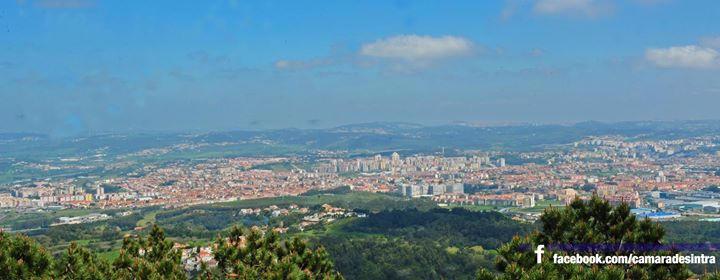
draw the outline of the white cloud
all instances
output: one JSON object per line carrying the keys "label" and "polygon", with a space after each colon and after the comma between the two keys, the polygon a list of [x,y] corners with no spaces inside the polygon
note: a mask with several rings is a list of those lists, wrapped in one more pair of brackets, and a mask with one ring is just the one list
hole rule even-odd
{"label": "white cloud", "polygon": [[283,69],[287,68],[291,65],[291,61],[285,60],[277,60],[274,65],[276,68]]}
{"label": "white cloud", "polygon": [[646,50],[645,56],[647,60],[658,66],[663,67],[697,68],[710,68],[720,66],[720,53],[714,49],[692,45],[680,46],[665,48],[653,48]]}
{"label": "white cloud", "polygon": [[700,43],[702,46],[716,49],[720,49],[720,36],[716,37],[705,37],[700,39]]}
{"label": "white cloud", "polygon": [[436,37],[412,35],[400,35],[392,37],[381,39],[374,42],[365,44],[361,46],[360,54],[365,56],[383,58],[400,59],[410,61],[426,61],[451,57],[467,55],[471,53],[473,49],[473,43],[469,40],[461,37],[449,36]]}
{"label": "white cloud", "polygon": [[505,6],[501,12],[500,17],[503,20],[508,20],[516,14],[519,10],[525,6],[526,2],[525,0],[506,0],[505,2]]}
{"label": "white cloud", "polygon": [[576,16],[589,16],[593,17],[608,13],[613,10],[610,1],[596,0],[537,0],[533,8],[534,12],[541,14],[562,14]]}

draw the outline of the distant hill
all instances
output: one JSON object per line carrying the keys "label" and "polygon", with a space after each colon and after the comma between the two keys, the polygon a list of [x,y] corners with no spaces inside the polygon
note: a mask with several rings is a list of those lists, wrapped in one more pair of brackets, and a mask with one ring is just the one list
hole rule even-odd
{"label": "distant hill", "polygon": [[20,140],[32,138],[33,139],[43,139],[47,138],[47,135],[34,133],[0,133],[0,141]]}
{"label": "distant hill", "polygon": [[[449,149],[517,150],[530,150],[549,145],[566,144],[589,136],[616,135],[633,139],[672,139],[708,135],[720,135],[720,121],[644,121],[611,123],[597,122],[584,122],[571,125],[538,125],[528,124],[497,126],[476,126],[465,124],[430,126],[408,123],[383,122],[348,125],[325,129],[283,129],[260,131],[236,131],[197,133],[164,133],[112,134],[70,138],[50,138],[37,134],[0,134],[0,150],[0,154],[21,158],[27,157],[35,159],[44,155],[51,157],[89,155],[101,150],[108,155],[130,153],[146,149],[166,147],[181,144],[210,146],[221,143],[227,147],[223,150],[213,148],[216,153],[221,154],[226,150],[239,151],[253,147],[242,155],[274,151],[278,153],[317,150],[345,150],[353,152],[369,152],[399,150],[420,152],[427,151],[436,151],[442,147]],[[30,138],[35,141],[19,141]]]}

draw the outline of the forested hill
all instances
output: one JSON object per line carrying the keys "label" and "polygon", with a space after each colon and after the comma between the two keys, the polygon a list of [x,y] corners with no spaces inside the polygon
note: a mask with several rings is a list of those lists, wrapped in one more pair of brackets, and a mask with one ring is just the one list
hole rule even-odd
{"label": "forested hill", "polygon": [[522,235],[530,231],[531,225],[518,223],[497,212],[474,212],[457,208],[452,210],[436,209],[425,211],[411,210],[396,210],[379,212],[362,219],[357,219],[323,235],[317,236],[317,242],[325,246],[340,272],[348,279],[473,279],[475,272],[482,268],[492,269],[496,254],[495,249],[516,235]]}
{"label": "forested hill", "polygon": [[367,219],[360,220],[347,226],[350,231],[359,232],[420,240],[427,239],[433,240],[447,246],[471,246],[480,245],[486,248],[496,248],[514,235],[522,235],[528,230],[529,225],[521,224],[511,220],[506,216],[496,211],[484,212],[471,211],[460,208],[447,209],[438,208],[425,212],[414,210],[400,210],[386,211],[373,214]]}

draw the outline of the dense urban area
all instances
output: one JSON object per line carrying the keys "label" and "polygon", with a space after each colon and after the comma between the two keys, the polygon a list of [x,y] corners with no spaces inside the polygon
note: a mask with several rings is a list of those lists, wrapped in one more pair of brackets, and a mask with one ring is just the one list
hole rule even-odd
{"label": "dense urban area", "polygon": [[[509,164],[504,152],[463,151],[460,155],[445,156],[441,153],[401,155],[397,152],[357,158],[318,156],[311,162],[299,157],[250,157],[216,158],[195,162],[183,162],[144,166],[141,171],[108,178],[88,177],[38,180],[11,184],[0,197],[0,207],[25,211],[70,208],[90,208],[103,209],[160,206],[168,208],[241,200],[300,195],[307,192],[345,187],[358,192],[389,193],[412,198],[426,198],[440,205],[489,206],[500,208],[532,208],[549,201],[561,206],[569,204],[575,197],[588,198],[595,193],[614,204],[628,203],[641,215],[654,219],[670,219],[693,216],[714,218],[720,210],[720,153],[701,153],[718,148],[720,137],[704,137],[670,140],[628,142],[619,137],[589,137],[550,151],[508,153],[516,163]],[[17,165],[46,170],[84,167],[72,165],[57,166],[50,163],[32,163],[22,162]],[[66,223],[88,222],[106,217],[93,216],[80,220],[62,220]],[[60,158],[59,162],[71,162],[78,159]]]}

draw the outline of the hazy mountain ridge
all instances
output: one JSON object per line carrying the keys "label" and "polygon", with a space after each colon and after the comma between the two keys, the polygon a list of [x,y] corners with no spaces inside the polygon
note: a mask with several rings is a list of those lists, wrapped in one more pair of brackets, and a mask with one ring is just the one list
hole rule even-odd
{"label": "hazy mountain ridge", "polygon": [[25,155],[46,156],[69,156],[90,155],[99,153],[116,154],[132,153],[146,149],[160,148],[183,144],[194,145],[222,144],[230,149],[235,146],[246,145],[250,143],[269,146],[292,147],[296,150],[324,150],[379,151],[397,149],[425,151],[443,148],[528,150],[547,145],[570,143],[589,136],[616,135],[636,139],[670,139],[720,134],[720,121],[674,121],[670,122],[644,121],[642,122],[621,122],[617,123],[585,122],[569,125],[536,125],[530,124],[499,126],[473,126],[462,124],[455,124],[435,126],[425,126],[417,124],[383,122],[348,125],[325,129],[282,129],[262,131],[232,131],[189,134],[185,133],[165,133],[109,134],[70,138],[52,138],[39,134],[0,134],[0,139],[10,139],[0,141],[0,153],[7,156],[21,158]]}

